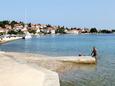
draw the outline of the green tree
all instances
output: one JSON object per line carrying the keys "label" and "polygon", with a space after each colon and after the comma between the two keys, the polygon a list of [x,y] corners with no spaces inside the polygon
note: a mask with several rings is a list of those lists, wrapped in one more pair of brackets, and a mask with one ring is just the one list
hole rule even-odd
{"label": "green tree", "polygon": [[0,32],[0,36],[5,34],[5,32]]}
{"label": "green tree", "polygon": [[15,21],[11,21],[10,25],[11,25],[12,28],[14,28],[14,25],[19,23]]}
{"label": "green tree", "polygon": [[47,27],[51,27],[50,23],[49,25],[48,23]]}
{"label": "green tree", "polygon": [[29,22],[28,27],[31,27],[31,23],[30,24]]}
{"label": "green tree", "polygon": [[12,35],[11,34],[17,35],[17,31],[11,30],[7,32],[9,33],[8,34]]}
{"label": "green tree", "polygon": [[64,26],[62,27],[58,26],[58,30],[57,28],[56,33],[58,33],[65,34],[65,30]]}
{"label": "green tree", "polygon": [[98,32],[96,28],[91,28],[90,31],[90,33],[97,33]]}
{"label": "green tree", "polygon": [[20,30],[9,30],[8,33],[8,34],[12,35],[11,34],[17,35],[21,35],[25,33]]}
{"label": "green tree", "polygon": [[112,33],[112,31],[106,30],[101,30],[100,33]]}
{"label": "green tree", "polygon": [[6,20],[5,21],[4,19],[3,24],[8,25],[10,24],[10,21]]}
{"label": "green tree", "polygon": [[25,25],[25,23],[20,21],[19,23],[24,27]]}
{"label": "green tree", "polygon": [[20,30],[17,30],[17,34],[21,35],[25,33],[24,32]]}
{"label": "green tree", "polygon": [[5,25],[9,25],[10,23],[10,21],[6,20],[2,21],[0,21],[0,27],[5,28]]}
{"label": "green tree", "polygon": [[31,33],[35,34],[36,32],[36,30],[29,29],[29,31],[28,29],[29,33]]}
{"label": "green tree", "polygon": [[115,30],[113,28],[112,32],[115,33]]}
{"label": "green tree", "polygon": [[5,28],[5,26],[1,20],[0,23],[0,27]]}

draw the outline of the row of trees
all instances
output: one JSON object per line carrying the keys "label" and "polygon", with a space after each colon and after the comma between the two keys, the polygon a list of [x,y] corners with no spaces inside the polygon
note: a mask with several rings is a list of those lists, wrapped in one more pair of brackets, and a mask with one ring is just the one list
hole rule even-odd
{"label": "row of trees", "polygon": [[0,27],[5,28],[5,25],[9,25],[11,23],[8,21],[0,21]]}
{"label": "row of trees", "polygon": [[66,29],[63,25],[63,27],[58,26],[58,30],[57,28],[56,33],[65,34],[65,29]]}
{"label": "row of trees", "polygon": [[21,22],[13,21],[3,20],[5,21],[0,21],[0,27],[5,28],[5,25],[11,25],[12,29],[13,28],[15,24],[20,24],[24,26],[25,25],[24,22],[19,21]]}
{"label": "row of trees", "polygon": [[[114,33],[115,31],[115,30],[105,30],[107,29],[102,30],[98,30],[95,28],[91,28],[89,32],[90,33]],[[58,30],[57,28],[56,33],[66,34],[65,33],[65,29],[68,29],[63,26],[63,27],[58,26]],[[73,29],[75,29],[74,27]]]}
{"label": "row of trees", "polygon": [[104,29],[102,30],[98,30],[95,28],[91,28],[90,31],[90,33],[114,33],[115,31],[115,30],[108,30]]}
{"label": "row of trees", "polygon": [[[25,33],[20,30],[9,30],[7,33],[7,34],[13,35],[11,34],[18,35],[23,35]],[[7,32],[0,32],[0,36],[6,34],[6,33]]]}
{"label": "row of trees", "polygon": [[20,30],[11,30],[7,32],[9,33],[7,34],[11,34],[12,36],[12,34],[17,35],[21,35],[25,33]]}
{"label": "row of trees", "polygon": [[[115,30],[108,30],[104,29],[102,30],[98,30],[95,28],[91,28],[89,32],[90,33],[115,33]],[[63,27],[65,26],[62,27],[58,26],[58,30],[57,28],[56,33],[66,34],[65,33],[65,29],[69,30],[68,29],[68,28]],[[75,28],[71,28],[71,30],[73,29],[77,29]]]}

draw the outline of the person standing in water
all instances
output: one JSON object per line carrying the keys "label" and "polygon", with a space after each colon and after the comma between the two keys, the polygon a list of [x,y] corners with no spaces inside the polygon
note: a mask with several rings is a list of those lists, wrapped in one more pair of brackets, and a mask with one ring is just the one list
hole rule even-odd
{"label": "person standing in water", "polygon": [[93,47],[91,55],[93,56],[91,57],[96,57],[97,55],[97,49],[94,47]]}

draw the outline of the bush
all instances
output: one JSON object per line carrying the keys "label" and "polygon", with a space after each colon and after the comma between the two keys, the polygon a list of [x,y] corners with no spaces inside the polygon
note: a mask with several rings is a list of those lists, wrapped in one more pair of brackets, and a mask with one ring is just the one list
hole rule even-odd
{"label": "bush", "polygon": [[65,28],[63,27],[58,27],[58,30],[57,28],[56,33],[66,34],[65,33]]}
{"label": "bush", "polygon": [[101,30],[100,33],[112,33],[112,31],[106,30]]}
{"label": "bush", "polygon": [[96,28],[91,28],[90,31],[90,33],[97,33],[98,32]]}
{"label": "bush", "polygon": [[4,35],[6,33],[4,32],[0,32],[0,35]]}
{"label": "bush", "polygon": [[18,33],[19,35],[22,34],[20,35],[25,34],[20,30],[16,30],[18,31],[13,30],[9,30],[11,31],[8,31],[8,34],[12,35],[11,34],[17,35]]}
{"label": "bush", "polygon": [[36,32],[36,30],[33,30],[29,29],[28,32],[31,33],[35,34]]}

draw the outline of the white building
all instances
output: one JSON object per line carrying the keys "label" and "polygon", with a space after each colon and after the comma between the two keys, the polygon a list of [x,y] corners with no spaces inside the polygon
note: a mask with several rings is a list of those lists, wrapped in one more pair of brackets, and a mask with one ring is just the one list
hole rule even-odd
{"label": "white building", "polygon": [[53,28],[51,31],[51,34],[55,34],[55,30]]}
{"label": "white building", "polygon": [[70,31],[66,31],[66,33],[71,34],[79,34],[80,33],[79,30],[68,30]]}
{"label": "white building", "polygon": [[40,31],[39,27],[36,31],[36,33],[39,33]]}

